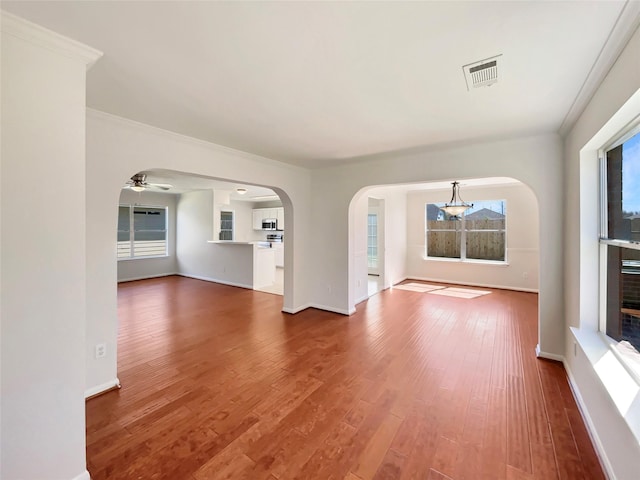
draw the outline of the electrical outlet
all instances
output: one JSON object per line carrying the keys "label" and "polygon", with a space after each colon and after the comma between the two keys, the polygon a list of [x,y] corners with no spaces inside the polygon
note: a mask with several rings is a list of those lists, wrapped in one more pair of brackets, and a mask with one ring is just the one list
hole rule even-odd
{"label": "electrical outlet", "polygon": [[360,287],[361,285],[361,280],[357,280],[357,286]]}
{"label": "electrical outlet", "polygon": [[104,343],[100,343],[102,344],[97,344],[95,347],[95,357],[98,358],[102,358],[106,356],[106,344]]}
{"label": "electrical outlet", "polygon": [[527,280],[529,275],[527,271],[523,272],[522,277],[523,275],[523,279]]}

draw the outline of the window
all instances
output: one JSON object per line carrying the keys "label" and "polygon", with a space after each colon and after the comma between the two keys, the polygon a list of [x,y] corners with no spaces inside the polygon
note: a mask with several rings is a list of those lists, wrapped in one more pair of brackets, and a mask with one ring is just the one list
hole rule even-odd
{"label": "window", "polygon": [[233,211],[220,211],[220,227],[219,240],[226,240],[230,241],[234,239],[234,232]]}
{"label": "window", "polygon": [[124,259],[163,256],[167,256],[167,207],[148,207],[125,205],[120,205],[118,217],[117,250],[117,259]]}
{"label": "window", "polygon": [[601,231],[600,236],[601,268],[601,330],[618,343],[618,350],[640,367],[640,285],[640,127],[623,138],[602,154],[601,183]]}
{"label": "window", "polygon": [[426,204],[426,253],[428,257],[436,257],[469,260],[505,261],[506,253],[506,200],[491,200],[473,202],[474,206],[458,218],[448,215],[441,208],[445,203]]}
{"label": "window", "polygon": [[368,214],[367,235],[367,247],[368,269],[378,269],[378,251],[377,231],[378,229],[377,214]]}

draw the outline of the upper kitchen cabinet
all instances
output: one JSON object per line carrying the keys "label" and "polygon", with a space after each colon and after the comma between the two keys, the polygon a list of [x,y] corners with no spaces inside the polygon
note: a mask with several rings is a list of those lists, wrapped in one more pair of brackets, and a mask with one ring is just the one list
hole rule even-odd
{"label": "upper kitchen cabinet", "polygon": [[262,226],[263,220],[268,219],[277,219],[277,230],[284,230],[284,207],[274,207],[272,208],[259,208],[253,209],[252,225],[254,230],[263,230]]}
{"label": "upper kitchen cabinet", "polygon": [[284,230],[285,223],[284,216],[284,207],[280,207],[276,209],[277,226],[278,230]]}
{"label": "upper kitchen cabinet", "polygon": [[253,209],[252,214],[252,220],[253,230],[261,230],[262,228],[263,213],[262,210],[264,209]]}

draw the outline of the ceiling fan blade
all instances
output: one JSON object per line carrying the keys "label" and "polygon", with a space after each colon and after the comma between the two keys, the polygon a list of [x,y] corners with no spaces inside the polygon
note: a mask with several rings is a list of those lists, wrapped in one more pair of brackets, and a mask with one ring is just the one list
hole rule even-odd
{"label": "ceiling fan blade", "polygon": [[147,185],[150,186],[150,187],[162,190],[166,190],[165,191],[170,189],[173,188],[173,185],[167,184],[159,184],[151,183]]}

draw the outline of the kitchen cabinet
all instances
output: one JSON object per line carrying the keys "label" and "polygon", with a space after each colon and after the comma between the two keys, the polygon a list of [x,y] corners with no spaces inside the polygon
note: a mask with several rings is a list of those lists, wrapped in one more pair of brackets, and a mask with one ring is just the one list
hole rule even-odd
{"label": "kitchen cabinet", "polygon": [[276,214],[278,229],[280,230],[284,230],[285,221],[284,220],[284,208],[282,207],[278,207],[280,208],[276,208]]}
{"label": "kitchen cabinet", "polygon": [[275,266],[278,267],[284,267],[284,244],[282,243],[274,243],[276,242],[272,243],[272,249],[274,250],[275,260]]}
{"label": "kitchen cabinet", "polygon": [[262,216],[263,214],[262,209],[253,209],[252,214],[252,219],[253,230],[261,230],[262,228],[262,221],[264,217]]}
{"label": "kitchen cabinet", "polygon": [[265,219],[277,219],[278,229],[283,231],[284,227],[284,207],[275,207],[273,208],[261,208],[253,209],[252,214],[252,224],[254,230],[262,230],[262,221]]}

